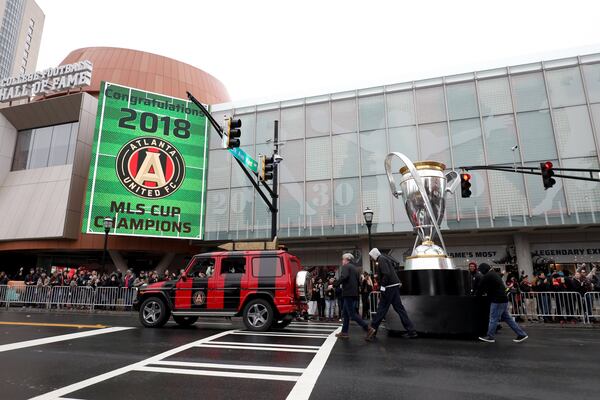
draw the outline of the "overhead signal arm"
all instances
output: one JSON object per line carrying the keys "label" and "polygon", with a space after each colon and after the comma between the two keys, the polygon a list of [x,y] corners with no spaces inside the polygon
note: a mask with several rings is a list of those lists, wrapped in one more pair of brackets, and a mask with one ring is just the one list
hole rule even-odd
{"label": "overhead signal arm", "polygon": [[[259,181],[273,199],[277,197],[276,193],[268,186],[264,180],[256,179],[258,178],[258,174],[248,169],[241,161],[234,157],[234,159],[243,171],[258,193],[269,208],[271,212],[276,212],[277,210],[274,204],[261,189],[258,183]],[[204,106],[204,105],[197,100],[188,90],[187,95],[190,101],[192,101],[202,112],[207,118],[222,140],[227,133],[223,129]],[[233,138],[238,141],[235,147],[239,147],[239,126],[235,123],[226,127],[229,129],[236,129],[238,136]],[[230,142],[228,139],[228,146],[230,146]]]}

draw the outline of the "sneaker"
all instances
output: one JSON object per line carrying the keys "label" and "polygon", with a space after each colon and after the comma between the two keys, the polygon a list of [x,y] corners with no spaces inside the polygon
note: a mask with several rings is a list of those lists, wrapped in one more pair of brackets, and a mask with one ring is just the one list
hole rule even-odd
{"label": "sneaker", "polygon": [[488,336],[484,336],[486,337],[479,337],[479,340],[490,343],[495,343],[495,338]]}
{"label": "sneaker", "polygon": [[346,333],[340,332],[334,335],[336,336],[336,337],[340,339],[348,339],[349,337],[350,336]]}
{"label": "sneaker", "polygon": [[368,331],[367,329],[367,334],[365,338],[366,341],[372,341],[373,339],[376,335],[377,331],[373,328],[369,326]]}
{"label": "sneaker", "polygon": [[518,343],[525,341],[527,338],[528,340],[528,335],[520,335],[516,337],[518,338],[513,339],[513,342]]}
{"label": "sneaker", "polygon": [[417,332],[412,331],[414,332],[412,332],[408,333],[407,336],[410,339],[415,339],[419,337],[417,333]]}

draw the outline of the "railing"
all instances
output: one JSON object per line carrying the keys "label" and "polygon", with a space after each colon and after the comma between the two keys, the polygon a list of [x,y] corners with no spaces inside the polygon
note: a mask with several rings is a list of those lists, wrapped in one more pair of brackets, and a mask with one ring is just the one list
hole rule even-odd
{"label": "railing", "polygon": [[76,286],[38,286],[13,285],[9,286],[0,286],[0,305],[8,308],[12,306],[23,306],[45,308],[88,309],[92,310],[96,308],[125,309],[130,309],[132,306],[137,294],[137,288],[102,287]]}
{"label": "railing", "polygon": [[540,320],[547,321],[554,320],[577,319],[583,322],[587,322],[587,314],[583,306],[583,300],[581,294],[577,292],[522,292],[520,293],[509,293],[509,310],[513,316],[522,317],[529,320]]}
{"label": "railing", "polygon": [[380,298],[380,293],[379,291],[375,291],[370,293],[370,313],[371,319],[372,321],[375,314],[376,314]]}
{"label": "railing", "polygon": [[588,323],[593,322],[597,319],[600,320],[600,292],[589,292],[585,293],[584,300],[584,305],[586,308],[588,319]]}
{"label": "railing", "polygon": [[[509,310],[511,314],[516,317],[521,317],[529,320],[544,321],[550,321],[572,319],[577,319],[584,323],[590,323],[600,319],[600,292],[589,292],[582,296],[577,292],[531,292],[525,293],[509,293]],[[376,314],[381,292],[372,292],[370,295],[370,310],[372,318]]]}

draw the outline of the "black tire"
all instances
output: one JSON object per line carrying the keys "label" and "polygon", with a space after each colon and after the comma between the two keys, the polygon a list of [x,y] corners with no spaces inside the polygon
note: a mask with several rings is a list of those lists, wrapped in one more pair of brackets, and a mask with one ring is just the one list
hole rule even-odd
{"label": "black tire", "polygon": [[181,326],[190,326],[194,324],[198,319],[198,316],[175,316],[174,314],[173,318],[176,323]]}
{"label": "black tire", "polygon": [[261,299],[256,299],[247,303],[243,312],[243,321],[247,329],[251,331],[267,331],[272,327],[274,320],[274,311],[272,306],[268,301]]}
{"label": "black tire", "polygon": [[272,325],[272,329],[275,330],[282,330],[286,328],[292,321],[293,320],[290,316],[290,318],[284,318],[283,320],[279,321],[274,321],[274,323]]}
{"label": "black tire", "polygon": [[150,328],[158,328],[164,326],[170,317],[171,312],[164,300],[159,297],[149,297],[143,301],[140,307],[139,314],[139,319],[143,326]]}

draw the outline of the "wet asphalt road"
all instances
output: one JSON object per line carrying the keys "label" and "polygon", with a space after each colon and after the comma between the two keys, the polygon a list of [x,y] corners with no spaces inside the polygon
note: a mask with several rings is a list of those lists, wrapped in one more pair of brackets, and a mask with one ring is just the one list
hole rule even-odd
{"label": "wet asphalt road", "polygon": [[142,329],[135,314],[48,313],[49,312],[0,311],[0,399],[25,399],[54,392],[49,398],[103,399],[175,399],[191,398],[230,399],[283,399],[287,398],[334,399],[562,399],[596,399],[600,390],[600,329],[531,325],[527,327],[530,339],[520,344],[512,343],[513,335],[508,328],[503,329],[494,344],[469,341],[424,338],[413,340],[386,336],[382,331],[374,342],[366,343],[358,326],[352,326],[350,340],[342,341],[332,338],[337,326],[299,323],[276,335],[257,335],[245,333],[240,320],[206,319],[189,328],[181,328],[171,323],[161,329]]}

